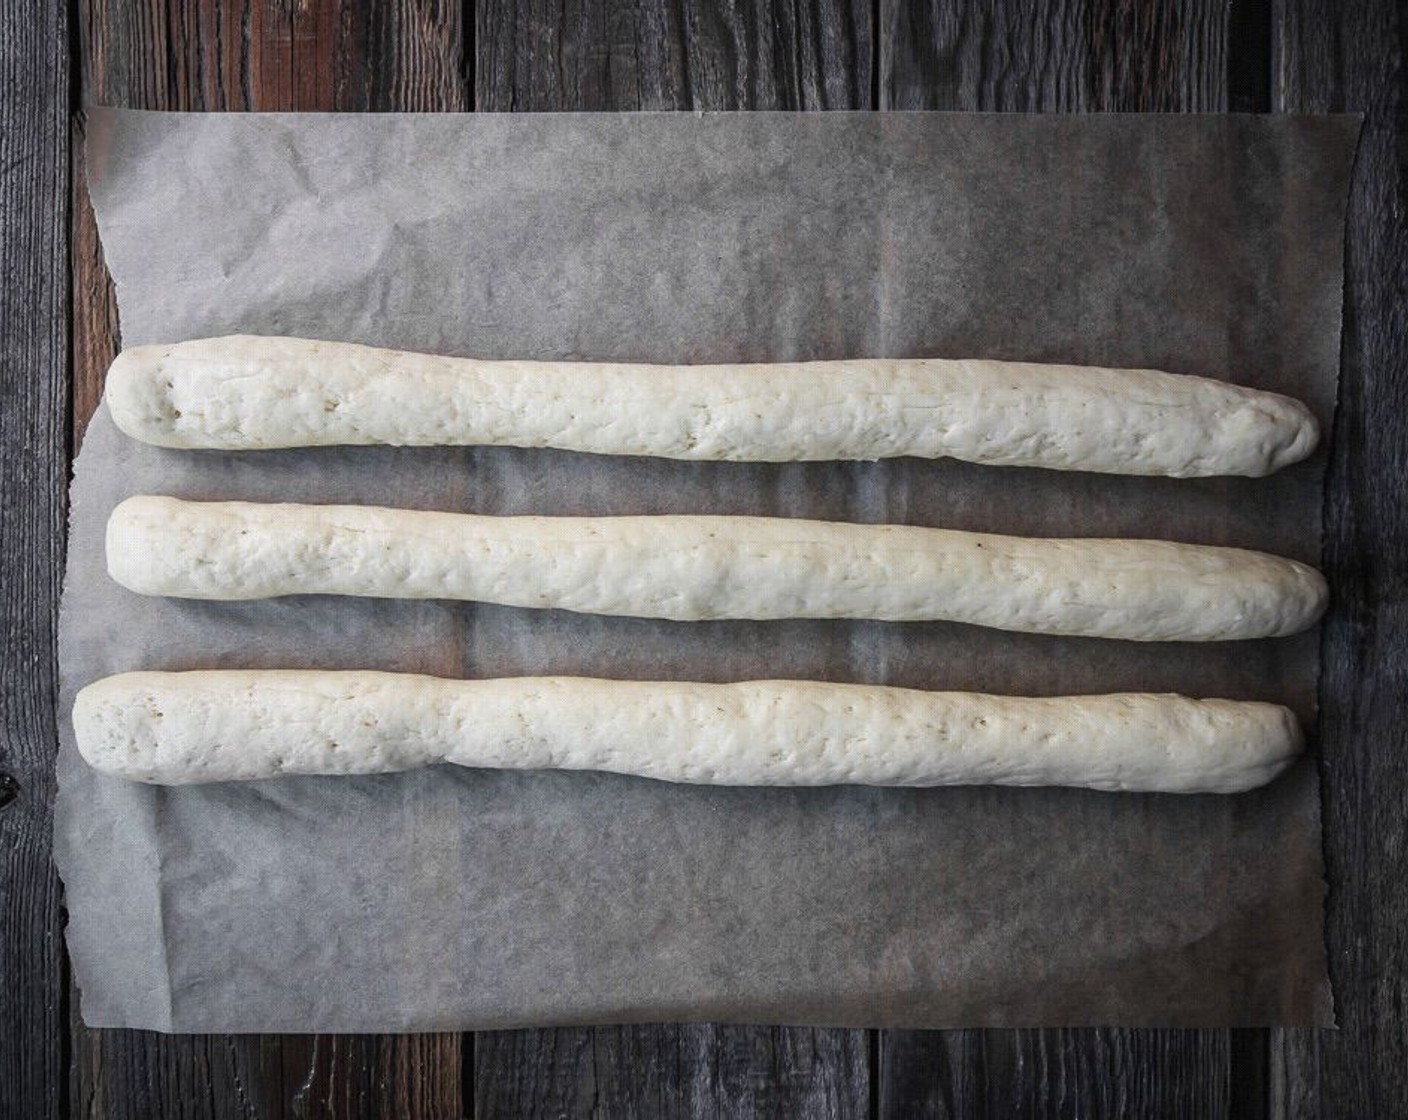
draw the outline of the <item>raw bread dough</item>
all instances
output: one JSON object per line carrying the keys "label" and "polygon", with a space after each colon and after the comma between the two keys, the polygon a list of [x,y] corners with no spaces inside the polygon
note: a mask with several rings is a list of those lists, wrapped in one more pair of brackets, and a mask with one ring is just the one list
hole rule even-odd
{"label": "raw bread dough", "polygon": [[732,516],[498,517],[351,506],[192,502],[140,495],[120,503],[107,524],[107,561],[114,580],[142,594],[202,599],[241,600],[309,593],[419,599],[432,598],[690,621],[707,619],[854,618],[955,621],[1009,630],[1143,640],[1223,640],[1287,635],[1312,625],[1324,609],[1328,590],[1319,572],[1298,562],[1245,550],[1137,540],[1029,539],[915,527]]}
{"label": "raw bread dough", "polygon": [[1143,694],[1022,698],[803,681],[753,681],[731,684],[621,681],[550,677],[463,681],[391,673],[266,670],[123,674],[98,681],[79,692],[72,714],[80,752],[98,770],[136,780],[174,784],[298,774],[348,774],[398,771],[442,762],[492,768],[602,770],[681,782],[727,785],[1066,785],[1108,790],[1237,792],[1266,783],[1287,766],[1303,745],[1293,713],[1273,704]]}
{"label": "raw bread dough", "polygon": [[483,361],[280,337],[234,336],[126,349],[108,373],[106,398],[118,428],[135,438],[166,447],[238,450],[346,444],[503,445],[700,460],[869,460],[906,456],[1137,475],[1263,475],[1310,455],[1318,440],[1318,424],[1303,404],[1289,398],[1208,379],[1157,372],[972,360],[876,359],[761,365],[662,366],[568,362]]}

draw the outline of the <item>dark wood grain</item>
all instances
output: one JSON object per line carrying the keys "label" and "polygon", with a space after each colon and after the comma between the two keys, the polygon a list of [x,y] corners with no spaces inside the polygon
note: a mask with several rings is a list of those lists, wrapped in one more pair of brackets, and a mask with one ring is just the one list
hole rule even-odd
{"label": "dark wood grain", "polygon": [[475,108],[483,111],[813,109],[868,108],[871,103],[872,14],[869,4],[832,0],[798,3],[746,2],[722,4],[532,0],[486,0],[476,6]]}
{"label": "dark wood grain", "polygon": [[379,0],[355,4],[324,0],[80,0],[84,94],[89,103],[172,110],[328,111],[347,110],[455,111],[470,108],[462,5],[452,0]]}
{"label": "dark wood grain", "polygon": [[[389,0],[348,5],[331,0],[84,0],[78,5],[85,103],[174,110],[462,110],[469,107],[470,90],[462,4],[453,1]],[[470,1058],[471,1035],[164,1037],[135,1031],[89,1031],[74,1017],[72,1093],[74,1115],[104,1117],[458,1116],[463,1106],[462,1072]],[[73,424],[79,438],[100,396],[103,373],[118,347],[116,305],[82,183],[74,186],[72,266],[74,293]],[[81,148],[73,156],[81,172]]]}
{"label": "dark wood grain", "polygon": [[[476,108],[483,110],[786,109],[864,108],[870,104],[872,41],[870,8],[830,1],[798,5],[586,4],[552,5],[494,0],[478,6],[475,35]],[[640,1026],[624,1028],[499,1032],[476,1037],[475,1096],[476,1115],[732,1116],[736,1115],[849,1116],[864,1114],[869,1097],[867,1032],[720,1026]]]}
{"label": "dark wood grain", "polygon": [[878,1115],[882,1117],[994,1117],[1030,1116],[1199,1118],[1227,1116],[1230,1068],[1227,1032],[1198,1030],[1076,1030],[1009,1031],[881,1032]]}
{"label": "dark wood grain", "polygon": [[864,1116],[869,1108],[869,1056],[865,1031],[826,1031],[738,1026],[672,1025],[563,1030],[537,1030],[481,1034],[476,1049],[474,1116],[487,1120],[526,1116],[583,1116],[672,1118],[711,1118],[765,1116],[836,1118]]}
{"label": "dark wood grain", "polygon": [[54,710],[57,683],[55,651],[56,611],[64,531],[64,469],[67,434],[66,380],[68,321],[67,247],[69,70],[67,14],[63,6],[40,0],[19,0],[0,24],[0,1115],[19,1118],[58,1114],[65,1094],[67,990],[61,936],[60,887],[51,863],[50,808],[57,737]]}
{"label": "dark wood grain", "polygon": [[1408,201],[1408,13],[1401,4],[1346,4],[1325,0],[1278,0],[1275,7],[1273,108],[1286,112],[1354,111],[1365,115],[1348,212],[1342,374],[1327,490],[1324,565],[1336,596],[1323,631],[1320,730],[1327,874],[1327,941],[1339,1032],[1278,1031],[1273,1039],[1275,1116],[1408,1116],[1408,785],[1408,727],[1401,716],[1408,659],[1408,508],[1402,496],[1408,461],[1408,237],[1404,216]]}
{"label": "dark wood grain", "polygon": [[1145,3],[1134,0],[1014,0],[994,4],[931,0],[927,3],[880,0],[879,102],[881,108],[988,111],[1217,111],[1227,108],[1227,3],[1223,0],[1171,0],[1167,3]]}
{"label": "dark wood grain", "polygon": [[81,1032],[74,1054],[73,1116],[154,1118],[178,1116],[269,1120],[375,1116],[456,1117],[462,1113],[464,1095],[458,1071],[462,1058],[460,1035],[353,1036],[349,1035],[261,1036],[166,1036],[141,1032],[105,1030]]}

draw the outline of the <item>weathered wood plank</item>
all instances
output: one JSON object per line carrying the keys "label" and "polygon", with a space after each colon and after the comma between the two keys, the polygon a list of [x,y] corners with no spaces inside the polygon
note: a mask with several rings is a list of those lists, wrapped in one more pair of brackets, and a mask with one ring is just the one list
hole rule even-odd
{"label": "weathered wood plank", "polygon": [[564,4],[542,0],[486,0],[476,6],[475,108],[483,111],[819,109],[868,108],[871,104],[871,10],[867,4],[820,0],[799,4],[753,2],[718,6],[642,1],[636,3],[577,0]]}
{"label": "weathered wood plank", "polygon": [[880,0],[879,102],[881,108],[994,111],[1218,111],[1227,108],[1227,4],[1221,0],[1186,0],[1157,4],[1132,3],[1127,0],[1016,0],[999,4],[968,4],[953,0],[933,0],[919,4]]}
{"label": "weathered wood plank", "polygon": [[1229,1072],[1224,1032],[1199,1030],[1153,1030],[1056,1029],[923,1032],[881,1031],[878,1116],[885,1117],[1135,1116],[1185,1118],[1226,1116]]}
{"label": "weathered wood plank", "polygon": [[63,963],[59,882],[51,864],[51,802],[57,734],[54,717],[56,613],[65,529],[64,469],[67,434],[67,254],[69,63],[66,7],[41,0],[19,0],[0,25],[0,987],[0,1115],[26,1118],[59,1114],[66,1089],[66,978]]}
{"label": "weathered wood plank", "polygon": [[1326,508],[1324,566],[1336,596],[1323,630],[1320,731],[1327,872],[1327,939],[1339,1032],[1277,1031],[1272,1041],[1272,1116],[1403,1116],[1408,1109],[1408,865],[1408,733],[1401,716],[1408,648],[1408,584],[1404,577],[1408,540],[1408,506],[1402,495],[1408,470],[1408,235],[1408,148],[1404,128],[1408,13],[1401,4],[1279,0],[1273,5],[1273,108],[1285,112],[1353,111],[1365,114],[1347,221],[1345,312],[1339,406],[1332,436]]}
{"label": "weathered wood plank", "polygon": [[79,5],[84,97],[88,103],[171,110],[346,111],[368,110],[456,111],[470,108],[462,5],[451,0],[378,0],[374,3],[346,4],[336,0],[151,0],[136,4],[120,0],[85,0]]}
{"label": "weathered wood plank", "polygon": [[697,1118],[772,1116],[842,1118],[865,1116],[869,1106],[868,1049],[866,1032],[702,1025],[651,1025],[591,1029],[535,1030],[481,1033],[476,1046],[474,1115],[482,1120],[523,1116]]}
{"label": "weathered wood plank", "polygon": [[73,1116],[154,1118],[171,1116],[261,1120],[373,1116],[450,1117],[460,1116],[464,1107],[459,1077],[447,1075],[462,1061],[459,1035],[353,1036],[166,1036],[137,1031],[87,1031],[75,1054]]}
{"label": "weathered wood plank", "polygon": [[[106,0],[84,0],[79,5],[84,102],[168,110],[463,110],[471,103],[462,4],[449,0],[380,0],[362,5],[330,0],[150,0],[137,4]],[[94,1117],[239,1116],[460,1115],[464,1094],[461,1076],[472,1040],[461,1035],[359,1036],[162,1036],[130,1031],[90,1031],[73,1017],[73,1113]],[[102,375],[118,347],[116,307],[82,180],[74,188],[72,274],[75,294],[73,413],[75,436],[80,436],[101,394]]]}
{"label": "weathered wood plank", "polygon": [[[879,78],[880,105],[887,108],[986,111],[1215,111],[1227,108],[1230,73],[1242,59],[1229,60],[1228,5],[1214,0],[1186,0],[1164,5],[1131,4],[1122,0],[1015,0],[995,6],[935,0],[921,6],[881,0]],[[1264,1033],[1244,1032],[1235,1046],[1229,1031],[1086,1030],[880,1032],[877,1079],[880,1116],[1225,1116],[1234,1100],[1243,1115],[1261,1109]]]}
{"label": "weathered wood plank", "polygon": [[[482,110],[791,109],[865,108],[871,105],[872,12],[869,6],[828,0],[797,5],[750,3],[717,7],[690,4],[576,2],[560,5],[489,0],[476,8],[475,107]],[[480,1033],[476,1038],[474,1075],[476,1115],[732,1116],[736,1115],[853,1116],[866,1114],[869,1096],[868,1032],[720,1026],[668,1026]]]}
{"label": "weathered wood plank", "polygon": [[65,446],[68,288],[61,265],[66,253],[68,65],[66,13],[49,5],[30,3],[0,26],[0,564],[0,885],[0,1022],[0,1110],[6,1115],[42,1115],[58,1110],[63,1098],[65,988],[58,881],[51,867],[49,812],[56,733],[53,716],[56,681],[54,654],[55,613],[64,529],[62,464]]}

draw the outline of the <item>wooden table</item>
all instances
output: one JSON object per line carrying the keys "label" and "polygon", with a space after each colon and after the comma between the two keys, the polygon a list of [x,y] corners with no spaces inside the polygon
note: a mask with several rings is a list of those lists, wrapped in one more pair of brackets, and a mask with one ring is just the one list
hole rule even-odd
{"label": "wooden table", "polygon": [[[0,23],[0,802],[0,1110],[5,1116],[219,1117],[584,1115],[1374,1117],[1408,1116],[1408,738],[1398,712],[1408,672],[1408,507],[1401,501],[1408,464],[1408,234],[1403,223],[1408,194],[1408,14],[1392,0],[934,0],[911,9],[893,0],[726,3],[393,0],[10,0]],[[1327,504],[1325,566],[1337,596],[1324,633],[1321,745],[1328,871],[1328,941],[1341,1030],[1003,1030],[924,1032],[683,1025],[406,1036],[167,1036],[83,1028],[64,952],[62,894],[49,857],[55,738],[55,618],[63,555],[66,471],[118,342],[116,310],[83,186],[77,110],[85,102],[170,110],[948,109],[1038,111],[1364,111],[1367,121],[1350,202],[1343,379]]]}

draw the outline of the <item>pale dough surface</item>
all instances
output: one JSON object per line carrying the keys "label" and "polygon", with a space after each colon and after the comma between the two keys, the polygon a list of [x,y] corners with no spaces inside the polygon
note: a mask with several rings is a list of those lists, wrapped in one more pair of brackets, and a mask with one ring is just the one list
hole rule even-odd
{"label": "pale dough surface", "polygon": [[1136,540],[1022,538],[917,527],[734,516],[502,517],[367,507],[189,501],[139,495],[122,502],[109,518],[106,547],[109,572],[117,582],[141,594],[200,599],[243,600],[302,594],[460,600],[601,614],[678,620],[812,618],[954,621],[1008,630],[1139,640],[1198,641],[1284,636],[1312,625],[1326,606],[1327,590],[1321,574],[1299,562],[1247,550]]}
{"label": "pale dough surface", "polygon": [[734,461],[869,460],[905,456],[1122,474],[1175,476],[1264,475],[1309,455],[1318,441],[1318,424],[1303,404],[1286,397],[1199,377],[1158,372],[973,360],[877,359],[757,365],[662,366],[572,362],[486,361],[282,337],[232,336],[128,349],[117,357],[108,373],[106,398],[117,426],[136,439],[166,447],[238,450],[353,444],[549,447],[602,454]]}
{"label": "pale dough surface", "polygon": [[398,771],[444,762],[490,768],[600,770],[680,782],[727,785],[1067,785],[1109,790],[1236,792],[1264,784],[1286,767],[1303,746],[1294,715],[1278,705],[1145,694],[1025,698],[803,681],[751,681],[729,684],[540,677],[461,681],[395,673],[267,670],[128,673],[99,680],[79,693],[72,713],[80,752],[94,768],[129,779],[174,784],[298,774],[353,774]]}

